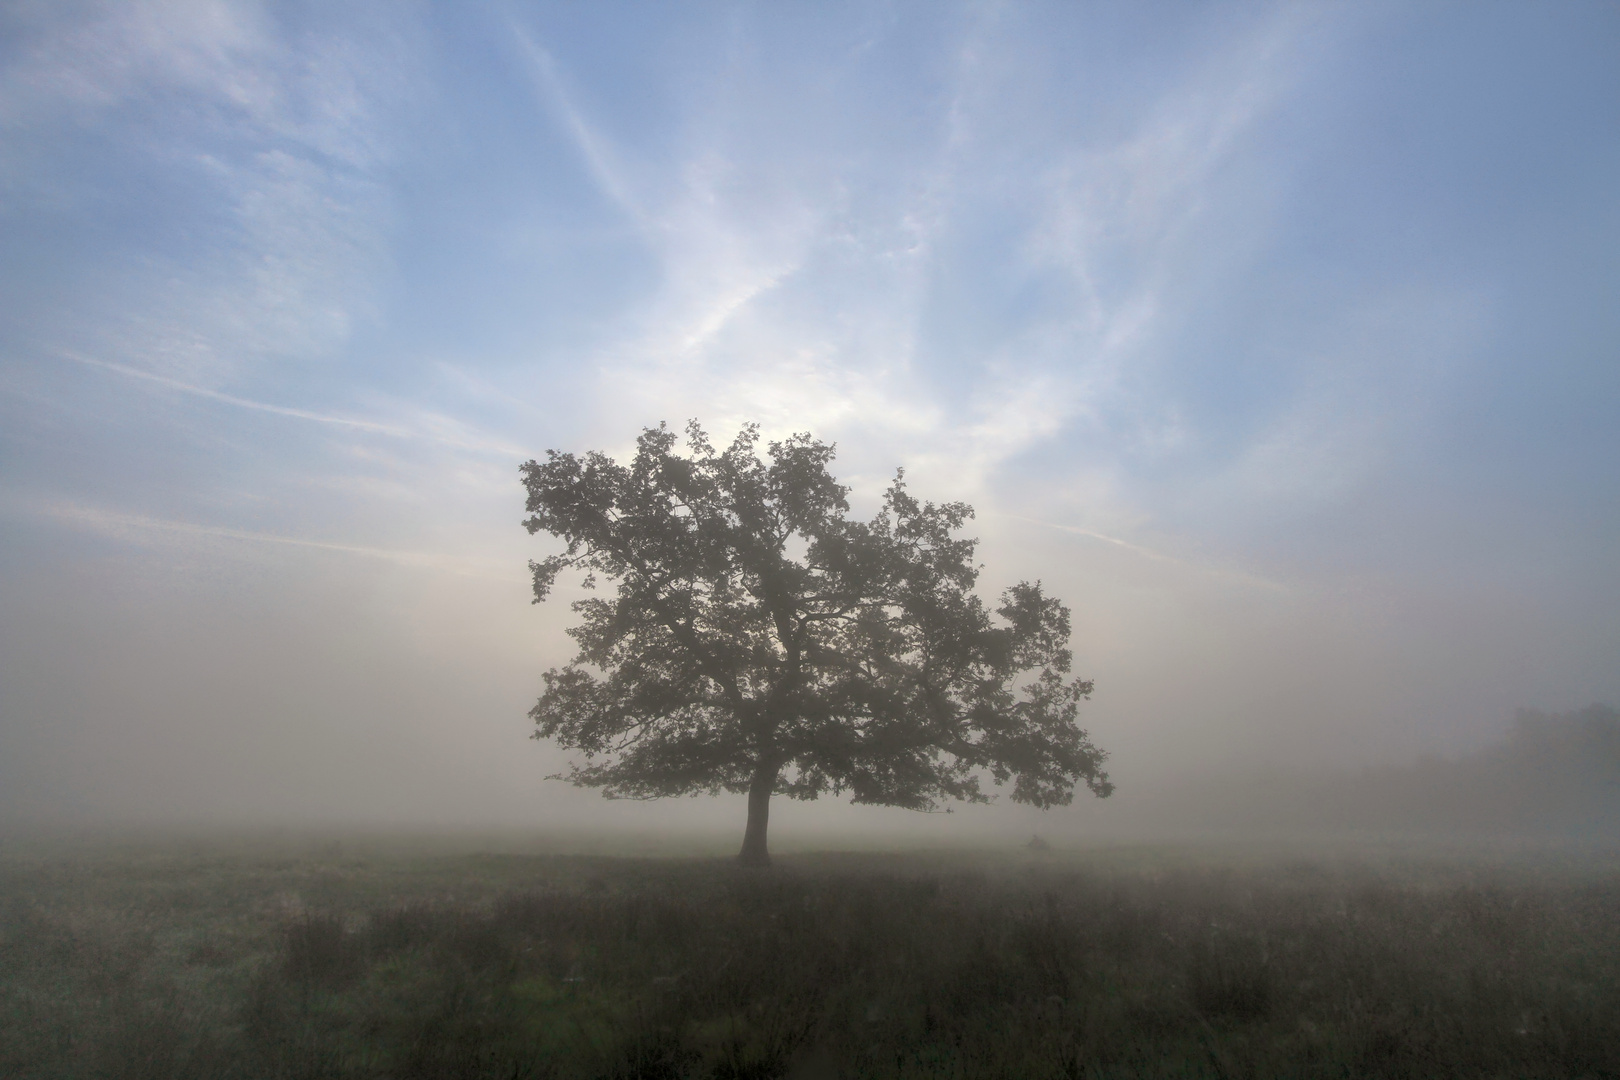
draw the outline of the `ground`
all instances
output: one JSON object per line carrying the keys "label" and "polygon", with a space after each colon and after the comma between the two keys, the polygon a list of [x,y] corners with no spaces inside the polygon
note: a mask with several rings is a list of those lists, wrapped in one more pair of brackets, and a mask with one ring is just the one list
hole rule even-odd
{"label": "ground", "polygon": [[1589,848],[1448,849],[1378,846],[1105,846],[780,856],[771,870],[743,870],[724,858],[547,854],[521,840],[289,839],[196,837],[158,840],[11,840],[0,846],[0,1077],[1013,1077],[1620,1076],[1620,853]]}

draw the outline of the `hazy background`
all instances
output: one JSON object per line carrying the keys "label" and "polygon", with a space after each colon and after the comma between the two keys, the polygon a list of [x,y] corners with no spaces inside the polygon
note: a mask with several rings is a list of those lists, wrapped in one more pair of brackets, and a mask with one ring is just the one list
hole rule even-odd
{"label": "hazy background", "polygon": [[1064,830],[1115,824],[1188,780],[1271,769],[1349,769],[1483,747],[1525,706],[1559,712],[1620,698],[1620,8],[1612,4],[364,4],[11,0],[0,11],[0,813],[6,823],[390,824],[742,830],[735,800],[618,804],[543,779],[561,755],[525,739],[541,670],[566,658],[567,593],[532,608],[524,562],[553,550],[523,531],[517,463],[546,449],[625,451],[642,425],[699,417],[721,438],[745,421],[833,440],[862,515],[902,463],[918,494],[973,502],[987,589],[1037,576],[1075,609],[1077,668],[1098,682],[1085,722],[1111,758],[1119,795],[1045,817],[1010,806],[948,817],[778,800],[772,824],[781,829]]}

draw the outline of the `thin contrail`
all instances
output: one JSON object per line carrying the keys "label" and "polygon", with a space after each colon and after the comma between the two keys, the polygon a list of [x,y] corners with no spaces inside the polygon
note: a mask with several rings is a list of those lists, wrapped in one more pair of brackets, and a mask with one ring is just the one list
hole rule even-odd
{"label": "thin contrail", "polygon": [[341,426],[404,438],[416,437],[418,433],[399,427],[371,421],[338,416],[271,404],[224,393],[125,365],[72,353],[63,352],[62,356],[79,363],[112,371],[130,377],[155,383],[181,392],[240,407],[290,417]]}
{"label": "thin contrail", "polygon": [[83,526],[106,533],[135,529],[322,550],[386,561],[400,565],[433,567],[468,574],[476,572],[486,574],[504,563],[497,560],[448,555],[440,553],[401,550],[317,540],[116,512],[69,502],[59,502],[43,508],[41,512],[47,517]]}
{"label": "thin contrail", "polygon": [[1081,536],[1118,547],[1151,560],[1182,567],[1211,575],[1233,579],[1256,587],[1277,591],[1286,591],[1286,585],[1242,571],[1196,563],[1106,534],[1074,526],[1055,523],[1014,515],[1004,515],[1010,519]]}
{"label": "thin contrail", "polygon": [[458,437],[369,420],[340,416],[262,402],[225,393],[126,365],[68,352],[60,352],[60,356],[78,363],[114,372],[132,378],[156,384],[183,393],[242,408],[408,440],[423,440],[470,451],[520,456],[532,455],[528,450],[478,436]]}

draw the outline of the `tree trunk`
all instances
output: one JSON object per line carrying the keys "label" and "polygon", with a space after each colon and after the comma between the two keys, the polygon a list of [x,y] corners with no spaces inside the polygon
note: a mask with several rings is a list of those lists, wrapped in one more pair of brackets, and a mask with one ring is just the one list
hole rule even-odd
{"label": "tree trunk", "polygon": [[739,862],[747,866],[768,866],[770,862],[767,847],[767,831],[769,812],[769,802],[779,770],[762,765],[757,768],[751,781],[748,797],[748,815],[744,842],[738,857]]}

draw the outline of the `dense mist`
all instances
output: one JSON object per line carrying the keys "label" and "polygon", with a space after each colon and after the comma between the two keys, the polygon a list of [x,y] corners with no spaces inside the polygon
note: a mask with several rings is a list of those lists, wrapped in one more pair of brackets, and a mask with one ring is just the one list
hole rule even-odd
{"label": "dense mist", "polygon": [[1042,812],[998,801],[945,814],[777,799],[778,835],[849,845],[1210,833],[1613,835],[1613,706],[1620,702],[1617,320],[1617,21],[1613,10],[1304,5],[672,7],[626,19],[610,8],[209,2],[16,6],[0,27],[0,828],[497,829],[694,838],[741,832],[741,796],[617,802],[546,778],[572,759],[554,743],[527,741],[544,671],[569,661],[578,579],[535,607],[526,565],[563,549],[523,530],[519,464],[553,449],[629,459],[642,429],[700,417],[720,441],[754,421],[767,441],[806,431],[831,444],[855,521],[875,514],[898,467],[919,499],[970,502],[982,596],[1027,579],[1072,611],[1073,675],[1096,683],[1078,718],[1107,759],[1116,794]]}

